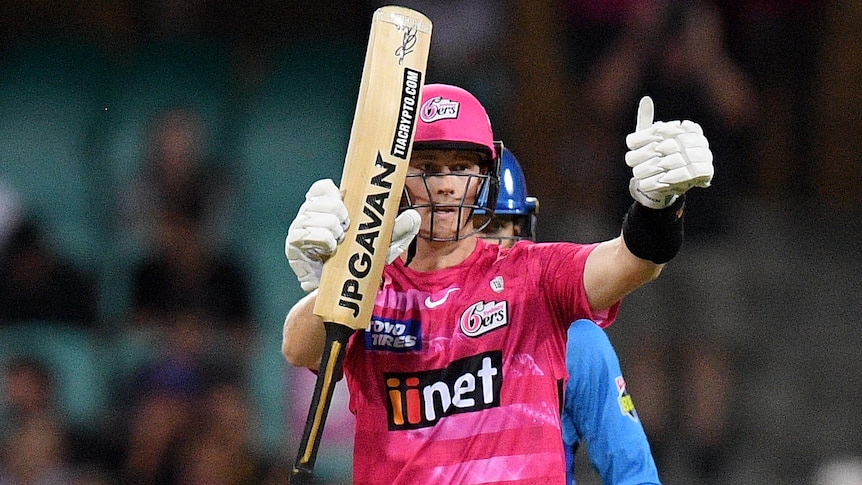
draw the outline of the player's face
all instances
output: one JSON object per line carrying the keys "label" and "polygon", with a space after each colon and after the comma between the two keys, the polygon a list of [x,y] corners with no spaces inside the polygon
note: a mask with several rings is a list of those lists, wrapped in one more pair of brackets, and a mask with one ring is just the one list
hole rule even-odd
{"label": "player's face", "polygon": [[476,204],[482,183],[480,163],[482,159],[479,152],[460,150],[413,150],[405,186],[410,199],[410,205],[419,211],[422,221],[419,236],[428,239],[454,240],[471,221],[472,210],[468,207]]}
{"label": "player's face", "polygon": [[516,226],[511,218],[503,216],[496,216],[487,225],[480,235],[483,240],[493,244],[498,244],[503,247],[510,247],[514,245],[517,240],[518,232]]}

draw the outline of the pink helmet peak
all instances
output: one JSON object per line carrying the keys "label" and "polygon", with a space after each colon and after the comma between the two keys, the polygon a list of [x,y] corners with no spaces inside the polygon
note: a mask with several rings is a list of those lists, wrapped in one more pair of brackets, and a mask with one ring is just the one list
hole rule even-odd
{"label": "pink helmet peak", "polygon": [[442,84],[430,84],[424,86],[422,94],[422,104],[419,111],[419,117],[414,140],[414,148],[471,149],[483,151],[492,159],[497,156],[490,121],[485,109],[474,95],[463,89],[455,86]]}

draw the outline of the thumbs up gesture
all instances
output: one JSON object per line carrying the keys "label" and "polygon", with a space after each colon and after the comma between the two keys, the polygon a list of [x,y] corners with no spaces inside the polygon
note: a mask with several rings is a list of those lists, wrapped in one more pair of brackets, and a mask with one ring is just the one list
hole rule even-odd
{"label": "thumbs up gesture", "polygon": [[707,140],[699,124],[689,121],[653,122],[654,106],[651,97],[645,96],[640,101],[635,132],[628,135],[625,140],[630,151],[625,156],[626,164],[632,168],[633,176],[630,182],[630,192],[633,198],[644,206],[656,209],[668,207],[682,194],[693,187],[709,187],[714,174],[713,157]]}

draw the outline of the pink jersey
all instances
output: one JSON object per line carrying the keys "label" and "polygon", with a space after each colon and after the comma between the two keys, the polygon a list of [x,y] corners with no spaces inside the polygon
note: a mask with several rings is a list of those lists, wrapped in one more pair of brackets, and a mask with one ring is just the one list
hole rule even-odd
{"label": "pink jersey", "polygon": [[583,287],[583,270],[586,258],[595,245],[560,243],[537,244],[522,242],[508,250],[479,241],[476,250],[461,265],[424,274],[404,267],[400,260],[386,267],[369,328],[354,335],[348,347],[344,365],[352,412],[356,414],[356,436],[354,446],[354,483],[421,484],[565,483],[566,475],[560,423],[562,383],[566,377],[565,357],[567,328],[575,319],[588,318],[607,326],[616,316],[618,305],[597,316],[590,310]]}

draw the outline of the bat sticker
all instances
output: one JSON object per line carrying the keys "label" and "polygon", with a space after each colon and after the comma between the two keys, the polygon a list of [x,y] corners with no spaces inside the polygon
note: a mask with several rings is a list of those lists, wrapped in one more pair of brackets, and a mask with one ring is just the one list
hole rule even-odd
{"label": "bat sticker", "polygon": [[418,100],[419,90],[422,83],[422,73],[409,68],[405,68],[402,86],[402,93],[399,113],[399,119],[390,154],[406,161],[411,136],[415,123]]}
{"label": "bat sticker", "polygon": [[354,252],[349,258],[347,267],[352,278],[344,280],[338,305],[352,310],[355,317],[359,315],[361,302],[365,297],[359,290],[359,280],[366,277],[371,269],[371,261],[375,251],[374,242],[380,234],[380,227],[385,216],[385,202],[390,195],[389,190],[392,184],[386,178],[395,171],[395,165],[384,161],[378,152],[376,166],[383,169],[383,173],[378,173],[371,178],[370,185],[382,188],[383,192],[367,194],[363,212],[371,221],[361,223],[354,240],[363,250]]}

